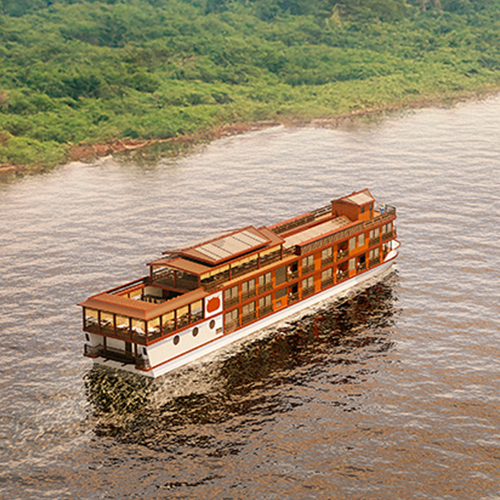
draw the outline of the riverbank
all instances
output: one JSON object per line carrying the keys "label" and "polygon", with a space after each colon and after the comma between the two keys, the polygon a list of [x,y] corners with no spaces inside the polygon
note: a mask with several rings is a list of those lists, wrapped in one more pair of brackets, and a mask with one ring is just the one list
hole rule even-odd
{"label": "riverbank", "polygon": [[[113,155],[146,157],[156,159],[164,155],[177,154],[198,144],[206,143],[221,138],[280,125],[288,127],[338,127],[350,122],[354,123],[363,120],[383,119],[392,114],[430,107],[451,107],[468,100],[484,100],[500,92],[500,86],[492,85],[472,91],[447,93],[439,95],[432,95],[402,102],[387,103],[379,106],[361,107],[350,112],[327,117],[323,116],[277,115],[275,120],[265,120],[246,123],[237,123],[225,124],[212,128],[199,130],[193,133],[180,135],[175,137],[152,139],[134,139],[126,138],[94,144],[88,144],[68,145],[67,154],[63,164],[73,161],[89,162],[101,157]],[[56,165],[46,166],[2,164],[0,168],[0,176],[21,176],[46,172],[58,166]]]}
{"label": "riverbank", "polygon": [[325,0],[297,0],[297,9],[278,2],[271,11],[262,10],[269,2],[254,2],[211,0],[205,4],[186,0],[173,0],[153,6],[146,0],[116,2],[59,0],[54,2],[27,0],[9,15],[0,12],[0,171],[13,175],[44,172],[73,160],[85,161],[108,154],[157,155],[179,150],[194,143],[271,124],[297,125],[312,124],[329,126],[347,120],[425,106],[446,104],[487,94],[500,87],[500,4],[463,6],[459,13],[454,2],[423,11],[419,6],[396,0],[332,10]]}

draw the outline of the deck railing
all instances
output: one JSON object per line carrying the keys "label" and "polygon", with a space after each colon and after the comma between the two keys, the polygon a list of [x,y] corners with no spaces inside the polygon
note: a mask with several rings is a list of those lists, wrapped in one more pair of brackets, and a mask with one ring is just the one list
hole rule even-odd
{"label": "deck railing", "polygon": [[299,293],[297,292],[293,293],[290,293],[288,296],[288,304],[290,304],[299,300]]}
{"label": "deck railing", "polygon": [[242,316],[242,325],[244,325],[256,319],[256,312],[254,311],[252,312],[251,312]]}
{"label": "deck railing", "polygon": [[256,294],[256,290],[254,289],[243,292],[242,293],[242,301],[244,301],[255,296]]}
{"label": "deck railing", "polygon": [[261,266],[262,267],[277,261],[280,260],[281,256],[281,252],[279,250],[266,255],[265,255],[260,258],[260,262]]}
{"label": "deck railing", "polygon": [[384,242],[395,237],[395,231],[393,230],[387,232],[382,234],[382,241]]}
{"label": "deck railing", "polygon": [[102,345],[92,346],[85,344],[84,347],[84,355],[90,357],[103,357],[107,359],[116,361],[127,364],[135,364],[136,367],[142,369],[146,369],[150,368],[150,360],[141,356],[136,356],[131,352],[127,352],[107,347],[105,350]]}
{"label": "deck railing", "polygon": [[240,326],[238,320],[234,320],[236,321],[227,321],[225,324],[225,333],[228,333],[235,330],[236,329]]}
{"label": "deck railing", "polygon": [[225,298],[224,301],[224,308],[227,309],[239,303],[240,301],[239,296],[233,296],[235,297]]}
{"label": "deck railing", "polygon": [[322,259],[322,267],[323,267],[333,262],[333,254],[327,257]]}
{"label": "deck railing", "polygon": [[337,282],[339,282],[345,280],[347,277],[348,279],[349,274],[348,270],[339,270],[337,273]]}
{"label": "deck railing", "polygon": [[270,304],[263,307],[259,308],[259,317],[261,317],[271,313],[273,311],[273,307],[272,304]]}
{"label": "deck railing", "polygon": [[324,289],[328,287],[333,284],[333,276],[330,277],[323,280],[322,281],[322,289]]}
{"label": "deck railing", "polygon": [[311,287],[307,287],[302,290],[302,296],[303,298],[310,295],[315,292],[315,287],[313,286],[309,286]]}
{"label": "deck railing", "polygon": [[331,205],[326,205],[295,219],[275,225],[272,228],[275,233],[280,234],[291,230],[314,221],[326,215],[331,214]]}
{"label": "deck railing", "polygon": [[256,269],[258,269],[259,266],[258,259],[255,259],[251,261],[243,264],[242,265],[231,268],[231,275],[232,279],[236,278],[240,276],[248,273]]}
{"label": "deck railing", "polygon": [[315,267],[314,264],[310,264],[312,265],[309,265],[302,267],[302,276],[303,276],[310,273],[310,272],[314,271]]}
{"label": "deck railing", "polygon": [[269,282],[262,285],[259,285],[259,294],[265,293],[273,288],[273,283],[271,282]]}
{"label": "deck railing", "polygon": [[341,249],[342,250],[338,250],[337,255],[337,261],[339,261],[347,257],[349,253],[349,252],[346,248],[345,250]]}

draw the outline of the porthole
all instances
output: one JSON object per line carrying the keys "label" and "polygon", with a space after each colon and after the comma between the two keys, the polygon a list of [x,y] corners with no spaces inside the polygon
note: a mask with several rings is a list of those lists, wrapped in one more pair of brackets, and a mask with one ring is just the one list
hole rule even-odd
{"label": "porthole", "polygon": [[178,345],[180,341],[180,339],[179,335],[176,335],[173,339],[173,341],[174,345]]}
{"label": "porthole", "polygon": [[142,348],[143,356],[147,356],[147,351],[146,347],[144,347]]}
{"label": "porthole", "polygon": [[85,333],[85,337],[87,342],[90,342],[90,337],[88,333]]}
{"label": "porthole", "polygon": [[196,328],[193,328],[192,332],[192,336],[195,337],[197,336],[199,332],[199,328],[198,327],[194,327]]}
{"label": "porthole", "polygon": [[214,328],[216,324],[215,320],[212,319],[209,324],[209,328],[211,329],[215,329]]}

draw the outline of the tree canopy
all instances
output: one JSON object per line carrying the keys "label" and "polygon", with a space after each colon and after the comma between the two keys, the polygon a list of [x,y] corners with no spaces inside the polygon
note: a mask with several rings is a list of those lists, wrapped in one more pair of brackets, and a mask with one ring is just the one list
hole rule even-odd
{"label": "tree canopy", "polygon": [[72,145],[100,143],[120,139],[162,139],[192,133],[230,123],[301,117],[327,118],[358,111],[410,104],[436,96],[455,96],[498,86],[500,75],[500,0],[412,0],[281,0],[0,0],[0,164],[28,165],[41,169],[66,161]]}

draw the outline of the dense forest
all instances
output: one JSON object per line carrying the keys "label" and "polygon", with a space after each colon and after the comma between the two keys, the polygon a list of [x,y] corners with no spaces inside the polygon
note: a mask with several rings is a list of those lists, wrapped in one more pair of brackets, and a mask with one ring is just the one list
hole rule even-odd
{"label": "dense forest", "polygon": [[0,165],[17,165],[40,171],[68,160],[76,145],[107,144],[118,140],[163,139],[212,130],[225,124],[335,117],[355,112],[405,106],[436,99],[465,96],[500,86],[500,0],[328,0],[0,0]]}

